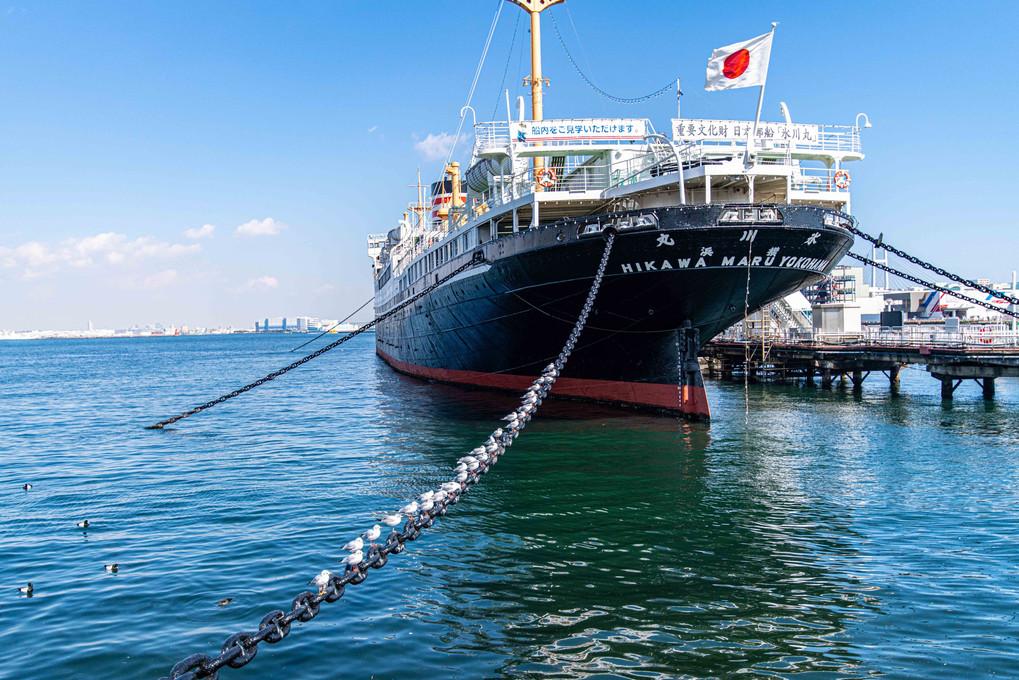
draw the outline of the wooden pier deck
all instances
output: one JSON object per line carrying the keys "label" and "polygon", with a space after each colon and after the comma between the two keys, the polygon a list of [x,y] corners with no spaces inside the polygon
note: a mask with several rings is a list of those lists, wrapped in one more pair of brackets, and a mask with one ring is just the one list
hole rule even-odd
{"label": "wooden pier deck", "polygon": [[853,387],[859,390],[867,376],[879,372],[887,376],[894,391],[898,389],[900,368],[913,364],[923,364],[931,376],[940,381],[942,398],[951,399],[955,390],[963,380],[971,379],[981,384],[985,398],[993,399],[995,378],[1019,377],[1019,345],[995,340],[995,344],[906,340],[900,339],[860,338],[833,342],[815,338],[797,340],[781,337],[769,338],[765,336],[746,340],[719,338],[704,345],[700,353],[709,377],[728,379],[743,376],[752,381],[787,381],[820,379],[822,387],[830,387],[835,380],[851,380]]}

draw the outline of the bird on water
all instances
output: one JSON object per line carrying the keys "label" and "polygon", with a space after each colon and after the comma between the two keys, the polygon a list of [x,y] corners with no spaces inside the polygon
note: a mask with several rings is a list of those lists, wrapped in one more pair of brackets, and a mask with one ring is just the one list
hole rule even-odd
{"label": "bird on water", "polygon": [[28,582],[27,585],[19,588],[19,592],[28,597],[32,596],[34,591],[34,587],[32,582]]}
{"label": "bird on water", "polygon": [[105,564],[105,570],[109,573],[114,574],[119,572],[119,566],[116,562],[112,564]]}
{"label": "bird on water", "polygon": [[22,488],[27,491],[32,489],[33,485],[29,483],[25,483]]}
{"label": "bird on water", "polygon": [[319,587],[319,595],[324,594],[326,586],[328,585],[332,576],[331,572],[327,570],[323,570],[313,579],[308,584],[313,584]]}
{"label": "bird on water", "polygon": [[86,519],[79,522],[78,522],[76,526],[83,529],[87,529],[90,525],[90,521]]}

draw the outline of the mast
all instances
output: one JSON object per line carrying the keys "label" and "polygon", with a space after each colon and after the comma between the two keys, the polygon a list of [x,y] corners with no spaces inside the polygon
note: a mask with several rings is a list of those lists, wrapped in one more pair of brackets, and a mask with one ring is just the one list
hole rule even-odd
{"label": "mast", "polygon": [[[530,84],[532,100],[532,120],[537,121],[543,120],[542,84],[549,82],[542,77],[540,31],[540,13],[553,5],[565,0],[506,0],[517,5],[529,13],[530,17],[531,49],[531,73],[525,80],[525,84]],[[535,156],[533,160],[535,173],[544,166],[543,157]],[[536,191],[541,187],[536,185]]]}

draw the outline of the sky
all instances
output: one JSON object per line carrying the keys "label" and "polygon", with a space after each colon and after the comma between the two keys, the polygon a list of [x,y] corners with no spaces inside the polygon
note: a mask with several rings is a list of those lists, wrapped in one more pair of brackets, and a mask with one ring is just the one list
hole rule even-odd
{"label": "sky", "polygon": [[[344,317],[373,294],[365,237],[392,229],[413,195],[418,167],[425,182],[437,179],[499,0],[450,0],[444,3],[270,2],[87,3],[50,1],[0,4],[0,330],[118,328],[151,323],[246,327],[267,316]],[[635,106],[610,102],[585,84],[565,55],[548,15],[551,11],[576,64],[603,90],[620,97],[638,97],[681,78],[683,117],[753,119],[758,89],[704,92],[704,71],[711,50],[764,33],[777,21],[762,119],[780,121],[779,101],[787,102],[794,122],[852,125],[858,112],[867,112],[873,127],[862,131],[865,160],[852,166],[853,211],[864,230],[962,275],[1005,281],[1019,265],[1017,142],[1019,3],[621,2],[570,0],[545,12],[542,27],[546,118],[648,117],[659,131],[668,131],[676,106],[674,92]],[[505,119],[504,88],[525,95],[527,20],[520,8],[505,2],[472,103],[479,120]],[[470,159],[470,119],[455,154],[462,161]]]}

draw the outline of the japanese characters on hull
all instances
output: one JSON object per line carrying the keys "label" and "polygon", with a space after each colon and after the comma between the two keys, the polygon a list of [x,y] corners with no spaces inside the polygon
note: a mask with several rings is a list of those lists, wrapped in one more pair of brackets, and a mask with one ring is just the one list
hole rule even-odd
{"label": "japanese characters on hull", "polygon": [[[617,273],[624,274],[643,273],[693,268],[746,267],[769,267],[802,269],[823,273],[832,265],[833,256],[829,244],[819,243],[821,232],[813,232],[801,243],[768,246],[761,254],[754,254],[753,245],[759,233],[759,229],[741,230],[739,238],[726,243],[709,245],[691,244],[677,245],[673,236],[667,232],[658,235],[653,249],[649,249],[648,258],[619,263]],[[811,254],[813,250],[821,251],[821,255]]]}

